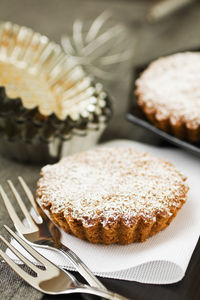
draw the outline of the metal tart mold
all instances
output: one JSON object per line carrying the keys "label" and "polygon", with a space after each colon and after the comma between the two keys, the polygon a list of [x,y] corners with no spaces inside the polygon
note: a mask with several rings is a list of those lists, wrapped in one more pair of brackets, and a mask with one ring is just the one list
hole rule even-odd
{"label": "metal tart mold", "polygon": [[76,63],[75,60],[65,54],[60,46],[55,43],[50,41],[47,37],[35,32],[28,28],[7,22],[0,25],[0,128],[2,142],[1,153],[7,156],[23,161],[53,162],[65,155],[71,154],[81,150],[84,150],[96,144],[97,141],[106,127],[111,115],[111,102],[102,85],[94,81],[92,77],[87,75],[83,68]]}

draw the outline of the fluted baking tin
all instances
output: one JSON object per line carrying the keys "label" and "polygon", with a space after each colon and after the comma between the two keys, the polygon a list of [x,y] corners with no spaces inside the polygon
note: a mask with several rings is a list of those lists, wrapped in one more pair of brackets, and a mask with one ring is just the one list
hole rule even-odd
{"label": "fluted baking tin", "polygon": [[56,161],[63,156],[87,149],[96,144],[99,138],[106,126],[111,114],[111,106],[110,101],[101,84],[96,82],[89,76],[86,73],[81,66],[77,65],[76,61],[64,53],[59,45],[49,41],[47,37],[35,32],[28,28],[7,22],[0,25],[0,133],[1,143],[0,152],[5,155],[21,161],[38,161],[43,163]]}

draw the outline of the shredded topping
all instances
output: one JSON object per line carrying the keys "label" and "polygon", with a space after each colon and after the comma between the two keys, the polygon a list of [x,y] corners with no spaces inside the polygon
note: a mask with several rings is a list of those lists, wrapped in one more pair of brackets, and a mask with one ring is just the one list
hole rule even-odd
{"label": "shredded topping", "polygon": [[172,123],[182,121],[190,128],[197,128],[200,124],[200,53],[194,52],[187,52],[183,53],[180,53],[165,57],[160,58],[152,63],[150,65],[136,82],[136,93],[139,97],[139,104],[144,105],[148,108],[156,110],[156,117],[161,120],[163,119],[170,118]]}
{"label": "shredded topping", "polygon": [[42,170],[40,179],[38,185],[37,195],[41,204],[45,206],[51,205],[51,212],[56,213],[63,212],[65,216],[69,216],[82,221],[85,225],[90,226],[94,220],[99,219],[104,226],[121,218],[127,224],[131,224],[134,218],[143,216],[147,221],[154,219],[157,213],[171,214],[171,209],[179,206],[185,199],[188,188],[184,182],[186,179],[172,164],[162,159],[157,158],[150,154],[128,148],[115,148],[102,148],[76,154],[72,156],[64,158],[57,164],[45,166]]}

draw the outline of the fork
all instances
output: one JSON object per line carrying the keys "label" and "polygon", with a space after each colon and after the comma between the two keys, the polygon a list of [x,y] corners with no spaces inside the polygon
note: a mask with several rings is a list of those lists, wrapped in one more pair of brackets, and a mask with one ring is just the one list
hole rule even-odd
{"label": "fork", "polygon": [[42,210],[39,214],[39,208],[37,206],[32,193],[22,177],[19,176],[18,179],[27,197],[32,205],[31,210],[34,211],[35,218],[33,219],[32,215],[30,214],[21,197],[14,186],[10,179],[8,180],[8,184],[23,213],[28,224],[28,226],[23,224],[10,201],[1,185],[0,188],[0,193],[7,209],[9,215],[14,224],[15,228],[22,238],[23,238],[31,245],[35,247],[43,248],[53,250],[63,254],[74,265],[76,269],[82,276],[91,286],[106,290],[104,286],[94,275],[91,271],[75,253],[70,249],[64,245],[60,241],[60,231],[51,220],[47,218],[43,212],[44,217],[41,216]]}
{"label": "fork", "polygon": [[4,227],[7,231],[28,253],[45,267],[44,270],[38,267],[29,260],[12,245],[2,236],[0,234],[0,238],[11,251],[26,265],[34,272],[36,276],[31,275],[26,272],[9,257],[5,252],[0,249],[0,254],[7,263],[17,274],[34,288],[46,294],[50,294],[55,295],[64,294],[79,293],[90,294],[102,297],[106,299],[113,300],[128,300],[128,299],[116,293],[107,290],[103,290],[80,283],[74,276],[65,270],[59,268],[54,264],[40,254],[28,244],[25,240],[21,238],[11,230],[8,226],[4,225]]}

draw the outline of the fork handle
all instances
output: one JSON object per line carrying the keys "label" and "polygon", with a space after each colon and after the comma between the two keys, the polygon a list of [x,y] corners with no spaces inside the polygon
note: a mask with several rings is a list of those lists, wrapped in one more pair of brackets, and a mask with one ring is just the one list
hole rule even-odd
{"label": "fork handle", "polygon": [[118,294],[108,290],[104,290],[93,287],[88,286],[86,285],[81,285],[83,286],[78,286],[74,291],[77,293],[81,293],[94,295],[104,298],[102,299],[115,300],[130,300],[130,298],[127,298]]}
{"label": "fork handle", "polygon": [[62,244],[60,244],[58,248],[62,253],[65,257],[66,256],[75,267],[77,270],[82,276],[90,285],[90,286],[98,288],[102,290],[106,290],[107,291],[106,287],[102,284],[92,272],[77,255],[69,249],[69,248]]}

